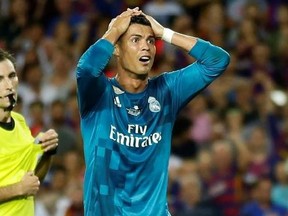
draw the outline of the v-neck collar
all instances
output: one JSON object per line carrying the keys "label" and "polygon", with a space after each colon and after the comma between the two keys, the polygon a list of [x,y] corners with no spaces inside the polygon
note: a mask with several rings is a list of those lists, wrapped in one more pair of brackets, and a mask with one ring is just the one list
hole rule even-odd
{"label": "v-neck collar", "polygon": [[149,84],[149,78],[148,81],[147,86],[145,88],[142,92],[137,93],[133,93],[129,92],[122,88],[122,87],[116,79],[117,78],[113,78],[111,79],[112,85],[114,85],[115,86],[124,92],[126,93],[124,94],[126,94],[128,98],[133,99],[138,99],[142,97],[147,93],[147,89]]}

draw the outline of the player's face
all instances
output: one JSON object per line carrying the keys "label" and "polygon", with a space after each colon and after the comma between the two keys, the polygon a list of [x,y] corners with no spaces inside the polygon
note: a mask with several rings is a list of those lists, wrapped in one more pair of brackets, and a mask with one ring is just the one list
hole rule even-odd
{"label": "player's face", "polygon": [[123,34],[116,47],[116,55],[118,58],[119,64],[123,71],[137,75],[148,75],[148,73],[151,69],[153,64],[156,50],[155,45],[155,39],[154,34],[151,27],[143,25],[137,24],[132,24],[127,30],[125,34]]}
{"label": "player's face", "polygon": [[11,97],[9,100],[9,97],[13,96],[14,100],[15,101],[16,101],[17,95],[18,79],[14,66],[10,60],[7,59],[0,62],[0,109],[4,109],[10,106],[11,106]]}

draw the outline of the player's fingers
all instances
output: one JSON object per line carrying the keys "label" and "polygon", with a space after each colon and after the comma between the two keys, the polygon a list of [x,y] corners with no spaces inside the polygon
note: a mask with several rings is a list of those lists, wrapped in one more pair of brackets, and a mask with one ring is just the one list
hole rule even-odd
{"label": "player's fingers", "polygon": [[49,129],[47,132],[48,135],[57,135],[56,131],[53,129]]}
{"label": "player's fingers", "polygon": [[44,142],[41,144],[42,148],[42,149],[46,150],[46,148],[52,146],[51,148],[52,148],[56,145],[57,147],[58,143],[58,140],[59,142],[58,138],[55,138]]}
{"label": "player's fingers", "polygon": [[118,16],[123,17],[128,17],[135,13],[139,11],[139,8],[137,7],[133,9],[128,8],[126,11],[123,12]]}
{"label": "player's fingers", "polygon": [[127,11],[135,11],[133,12],[138,11],[139,11],[139,7],[136,7],[132,9],[131,8],[127,8]]}
{"label": "player's fingers", "polygon": [[56,149],[58,145],[58,143],[48,146],[44,149],[43,148],[44,152],[48,152],[48,151]]}
{"label": "player's fingers", "polygon": [[44,134],[41,138],[41,142],[44,143],[51,140],[58,138],[58,134],[53,130],[54,131],[49,131]]}

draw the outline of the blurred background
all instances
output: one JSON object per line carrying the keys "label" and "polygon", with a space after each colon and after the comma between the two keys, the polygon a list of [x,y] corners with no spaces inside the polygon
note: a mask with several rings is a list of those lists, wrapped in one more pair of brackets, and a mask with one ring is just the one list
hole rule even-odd
{"label": "blurred background", "polygon": [[[25,115],[34,135],[53,126],[59,133],[59,151],[36,199],[36,216],[83,216],[82,193],[82,185],[84,169],[81,134],[80,136],[75,79],[75,67],[80,56],[87,48],[104,34],[110,21],[128,7],[138,6],[146,13],[152,16],[162,24],[178,32],[202,38],[222,47],[231,54],[231,62],[225,73],[186,106],[175,123],[169,169],[170,175],[168,194],[168,200],[171,214],[177,216],[288,216],[288,107],[287,99],[288,89],[288,1],[280,0],[126,0],[0,0],[0,47],[9,51],[16,57],[17,69],[20,82],[19,91],[19,99],[16,109]],[[179,69],[194,61],[192,57],[168,44],[157,41],[157,53],[151,76],[156,76],[163,72]],[[115,64],[112,58],[105,72],[109,78],[115,74]]]}

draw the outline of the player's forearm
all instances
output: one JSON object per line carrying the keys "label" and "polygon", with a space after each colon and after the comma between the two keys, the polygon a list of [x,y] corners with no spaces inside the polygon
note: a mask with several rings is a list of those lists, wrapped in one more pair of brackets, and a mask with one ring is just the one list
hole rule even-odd
{"label": "player's forearm", "polygon": [[118,40],[120,36],[120,34],[118,30],[116,29],[118,28],[112,28],[108,30],[107,31],[103,36],[102,39],[104,39],[108,40],[111,44],[115,45]]}
{"label": "player's forearm", "polygon": [[81,57],[77,65],[77,78],[84,77],[99,77],[103,72],[113,54],[114,48],[113,44],[109,41],[105,39],[101,39],[89,47]]}
{"label": "player's forearm", "polygon": [[89,47],[87,51],[82,55],[77,66],[77,86],[80,109],[81,116],[85,113],[93,107],[94,107],[95,103],[99,102],[99,99],[105,90],[106,86],[106,78],[103,72],[109,61],[112,56],[114,50],[114,46],[108,40],[104,39],[99,39],[96,43]]}
{"label": "player's forearm", "polygon": [[16,183],[6,186],[0,187],[0,204],[7,201],[17,198],[21,196],[23,196],[23,194],[20,183]]}
{"label": "player's forearm", "polygon": [[182,34],[175,32],[174,32],[171,43],[174,45],[179,47],[183,49],[188,52],[192,56],[196,58],[196,60],[201,61],[206,65],[212,68],[213,66],[214,70],[218,68],[218,67],[224,69],[226,68],[229,63],[230,59],[229,54],[221,48],[217,46],[213,45],[206,41],[195,37]]}
{"label": "player's forearm", "polygon": [[44,180],[45,177],[50,167],[52,160],[52,156],[50,155],[48,155],[44,153],[37,165],[35,169],[35,174],[39,179],[40,181]]}
{"label": "player's forearm", "polygon": [[230,57],[228,53],[226,51],[219,47],[212,44],[207,41],[201,39],[197,39],[197,42],[192,48],[189,52],[189,55],[193,56],[197,61],[200,67],[204,70],[207,75],[211,75],[213,76],[217,75],[222,72],[226,69],[230,61]]}
{"label": "player's forearm", "polygon": [[183,49],[188,52],[194,47],[197,42],[197,38],[195,37],[190,36],[186,35],[176,32],[174,32],[172,37],[171,44],[172,44],[178,47]]}

